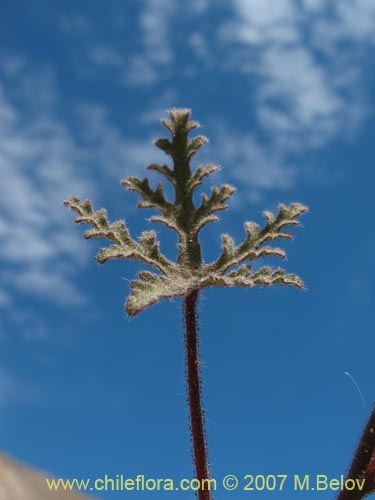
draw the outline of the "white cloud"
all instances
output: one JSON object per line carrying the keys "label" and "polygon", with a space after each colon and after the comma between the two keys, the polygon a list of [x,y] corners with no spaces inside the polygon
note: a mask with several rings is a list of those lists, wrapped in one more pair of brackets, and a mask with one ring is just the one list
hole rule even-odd
{"label": "white cloud", "polygon": [[[4,79],[4,85],[0,85],[0,259],[1,263],[0,276],[1,289],[0,306],[5,309],[15,307],[18,295],[30,295],[59,304],[75,305],[84,303],[86,299],[72,284],[72,278],[77,268],[86,262],[88,247],[82,242],[82,231],[76,231],[72,223],[73,216],[62,204],[64,199],[72,195],[93,198],[98,198],[96,178],[100,179],[101,187],[107,182],[119,187],[119,180],[128,175],[143,175],[148,164],[165,160],[164,154],[153,145],[152,138],[140,140],[125,136],[112,122],[107,109],[100,105],[75,103],[71,118],[74,127],[70,126],[68,117],[60,118],[55,110],[60,104],[52,71],[46,67],[40,75],[35,67],[31,72],[25,67],[21,76],[24,83],[20,88],[17,78]],[[39,84],[39,93],[48,95],[48,99],[40,101],[39,106],[29,106],[28,102],[35,89],[35,79]],[[129,203],[134,208],[134,199],[129,196]],[[40,78],[47,73],[51,78]],[[148,118],[144,115],[142,119],[147,122]]]}
{"label": "white cloud", "polygon": [[[93,150],[87,154],[91,157],[95,155],[97,165],[107,174],[111,175],[116,182],[127,175],[143,174],[147,165],[158,160],[158,157],[163,160],[163,155],[153,145],[151,139],[147,142],[147,139],[138,140],[125,137],[111,122],[107,111],[103,106],[85,104],[77,106],[77,114],[79,118],[85,125],[83,132],[86,142],[88,148]],[[143,118],[147,121],[145,114]]]}
{"label": "white cloud", "polygon": [[257,0],[235,0],[234,3],[237,13],[239,21],[236,27],[235,36],[244,42],[257,43],[261,43],[274,41],[281,42],[293,42],[298,41],[299,35],[296,23],[296,12],[293,3],[289,0],[279,0],[276,2],[273,0],[263,0],[260,2]]}
{"label": "white cloud", "polygon": [[6,77],[14,77],[25,67],[26,63],[26,58],[19,56],[11,56],[5,52],[0,52],[0,66],[1,70]]}
{"label": "white cloud", "polygon": [[327,6],[327,0],[303,0],[303,5],[306,9],[306,10],[315,12],[324,10]]}
{"label": "white cloud", "polygon": [[[159,124],[163,118],[167,117],[167,111],[175,107],[178,100],[178,95],[175,89],[167,89],[161,93],[154,96],[148,104],[147,109],[139,114],[137,121],[138,123],[143,125],[145,124],[150,125],[154,127],[159,131],[161,130]],[[155,147],[154,149],[155,153],[157,151]]]}
{"label": "white cloud", "polygon": [[[151,141],[148,148],[134,140],[126,138],[110,121],[103,107],[88,105],[76,106],[75,123],[77,128],[74,136],[67,123],[60,119],[54,111],[57,97],[53,79],[42,80],[35,69],[31,72],[38,80],[40,92],[49,96],[47,101],[41,101],[39,107],[15,105],[11,95],[15,92],[18,102],[28,101],[34,87],[33,76],[26,75],[31,85],[19,88],[13,80],[0,87],[0,235],[1,242],[0,257],[2,264],[0,272],[1,292],[0,301],[3,308],[13,306],[15,294],[28,294],[60,304],[76,305],[86,300],[72,284],[72,276],[78,266],[86,260],[87,248],[82,241],[81,232],[75,231],[72,225],[72,216],[62,204],[63,200],[72,195],[91,198],[96,194],[95,172],[107,181],[116,182],[123,176],[135,173],[138,168],[143,168],[154,159]],[[42,81],[45,88],[40,87]]]}
{"label": "white cloud", "polygon": [[[356,133],[367,116],[360,53],[371,44],[372,30],[372,8],[370,0],[345,0],[335,3],[325,0],[277,0],[234,0],[232,4],[235,16],[227,20],[216,31],[219,40],[211,39],[208,30],[186,32],[187,45],[192,49],[193,58],[185,68],[185,75],[192,79],[198,78],[202,64],[208,63],[211,70],[220,67],[220,72],[243,73],[255,87],[253,94],[243,98],[244,106],[253,107],[260,134],[240,133],[242,147],[257,165],[242,172],[241,177],[245,176],[261,191],[269,188],[291,186],[298,176],[292,157],[304,150],[322,148],[334,140],[351,136]],[[179,19],[173,2],[146,0],[141,5],[139,20],[141,48],[132,53],[129,64],[123,60],[122,80],[125,84],[151,86],[177,71],[174,62],[178,55],[174,44],[173,31],[186,29]],[[208,9],[215,9],[215,3],[204,0],[189,5],[184,12],[195,22],[197,15],[209,15]],[[151,110],[143,115],[156,123],[160,116],[159,110],[168,106],[151,106]],[[107,60],[120,64],[116,54],[108,54]],[[221,36],[220,59],[215,51]],[[343,41],[352,45],[349,51],[343,48]],[[105,58],[103,53],[101,59],[105,64]]]}
{"label": "white cloud", "polygon": [[10,406],[19,401],[29,401],[35,399],[37,393],[35,389],[31,387],[26,383],[23,383],[19,380],[10,372],[4,368],[0,368],[0,411],[4,411]]}
{"label": "white cloud", "polygon": [[188,44],[192,47],[194,51],[196,56],[199,58],[205,59],[209,56],[209,52],[206,39],[203,35],[203,34],[197,31],[193,32],[192,32],[188,39]]}
{"label": "white cloud", "polygon": [[[174,34],[185,29],[187,45],[192,49],[193,56],[180,72],[191,79],[199,78],[201,65],[209,62],[210,69],[244,74],[255,88],[255,109],[260,127],[281,147],[282,142],[287,154],[289,149],[324,147],[330,141],[344,134],[349,135],[358,130],[366,115],[363,91],[363,70],[358,53],[369,47],[372,41],[372,2],[368,0],[345,0],[333,3],[329,0],[261,0],[232,0],[233,16],[227,19],[215,32],[224,44],[220,47],[209,31],[195,29],[190,32],[178,14],[184,13],[191,23],[199,21],[199,16],[210,16],[210,10],[224,6],[207,0],[196,0],[178,11],[173,0],[143,0],[139,5],[139,14],[135,22],[139,28],[138,46],[128,46],[127,51],[129,60],[119,53],[117,48],[103,45],[92,48],[89,56],[98,66],[109,65],[118,68],[121,82],[129,85],[151,86],[175,74],[177,56],[185,58],[187,54],[179,54]],[[244,105],[254,107],[253,99],[244,95]],[[343,47],[345,41],[351,43],[350,51]]]}
{"label": "white cloud", "polygon": [[[266,108],[270,117],[269,101],[281,103],[284,113],[274,105],[273,111],[284,120],[277,121],[275,127],[268,120],[260,122],[274,134],[277,130],[277,123],[284,129],[286,120],[295,123],[294,131],[309,132],[322,138],[322,133],[330,140],[333,134],[341,131],[343,122],[350,126],[352,120],[347,120],[348,114],[358,115],[362,109],[360,88],[362,87],[360,61],[356,61],[357,51],[371,43],[372,23],[372,9],[368,0],[347,0],[333,4],[327,0],[310,2],[306,0],[300,9],[293,0],[272,1],[236,0],[237,12],[241,29],[232,34],[239,37],[244,44],[260,47],[261,52],[257,60],[259,66],[251,65],[251,71],[261,77],[256,93],[260,116],[264,118]],[[349,50],[343,49],[339,43],[345,39],[355,45]],[[318,46],[329,59],[324,61],[315,50]],[[290,32],[287,37],[279,28]],[[306,24],[311,32],[310,38],[306,31]],[[314,13],[306,14],[314,6]],[[353,99],[347,100],[349,92]],[[317,145],[321,146],[321,140],[317,140]],[[324,8],[324,15],[319,14]],[[290,122],[288,129],[293,129]]]}
{"label": "white cloud", "polygon": [[[82,187],[74,171],[74,165],[79,163],[79,152],[65,127],[57,122],[36,116],[26,117],[8,102],[1,88],[0,90],[0,106],[3,110],[0,120],[0,169],[2,181],[0,185],[0,211],[1,217],[0,232],[1,244],[0,257],[3,263],[3,269],[0,275],[2,283],[6,288],[6,293],[17,290],[27,293],[43,294],[50,299],[70,303],[80,300],[78,292],[72,289],[66,275],[61,273],[56,265],[59,259],[67,257],[80,261],[85,255],[74,231],[68,230],[68,222],[63,211],[62,202],[67,195]],[[10,271],[4,271],[4,262]]]}
{"label": "white cloud", "polygon": [[123,67],[125,63],[124,59],[121,53],[116,48],[106,45],[95,45],[89,49],[89,56],[92,61],[96,64],[100,66],[117,67]]}
{"label": "white cloud", "polygon": [[61,15],[59,19],[59,27],[62,33],[69,35],[74,35],[85,36],[89,34],[92,30],[91,23],[87,16],[81,13],[75,12],[77,13],[67,14]]}
{"label": "white cloud", "polygon": [[201,14],[207,10],[209,6],[209,0],[191,0],[189,3],[190,6],[195,13],[200,14]]}
{"label": "white cloud", "polygon": [[0,407],[1,409],[6,405],[8,401],[11,396],[14,389],[14,384],[13,380],[9,377],[8,373],[4,373],[4,371],[2,370],[0,378]]}
{"label": "white cloud", "polygon": [[55,267],[55,272],[47,274],[46,266],[40,265],[35,265],[31,267],[30,266],[20,273],[4,274],[12,284],[12,286],[17,288],[21,291],[26,290],[31,290],[36,294],[43,298],[63,304],[76,305],[80,305],[85,302],[82,296],[66,278],[62,272],[60,266]]}
{"label": "white cloud", "polygon": [[148,59],[146,55],[141,55],[133,58],[130,63],[129,66],[125,66],[121,76],[121,80],[124,85],[129,85],[134,86],[138,85],[145,86],[150,86],[154,84],[159,80],[160,76],[158,68],[153,62]]}
{"label": "white cloud", "polygon": [[[242,72],[256,85],[254,93],[247,102],[255,107],[255,114],[263,136],[269,137],[269,141],[249,139],[249,155],[251,142],[257,163],[266,165],[268,160],[278,162],[279,168],[272,163],[266,170],[271,173],[275,167],[280,174],[296,153],[326,146],[330,141],[351,136],[357,132],[367,116],[365,82],[361,54],[372,44],[373,18],[373,8],[369,0],[345,0],[333,3],[328,0],[306,0],[298,3],[293,0],[282,0],[275,2],[271,0],[234,0],[235,18],[224,23],[217,33],[225,44],[236,43],[229,59],[232,70]],[[272,185],[284,187],[284,176],[275,174]],[[254,179],[254,169],[247,169],[247,177],[261,187],[263,183]],[[291,180],[296,179],[298,175],[291,175],[287,168],[286,175]],[[345,47],[344,42],[351,44],[349,49]]]}
{"label": "white cloud", "polygon": [[1,362],[0,369],[0,435],[2,436],[9,432],[5,425],[5,418],[8,412],[18,411],[22,410],[22,407],[33,405],[40,400],[40,396],[41,396],[39,388],[28,379],[23,377],[20,377],[10,369],[6,368],[5,364]]}
{"label": "white cloud", "polygon": [[[290,164],[285,164],[282,152],[275,147],[271,148],[261,144],[253,134],[244,132],[240,133],[231,131],[224,123],[217,123],[214,129],[213,139],[208,146],[213,151],[223,166],[227,168],[224,178],[228,179],[228,174],[237,181],[234,185],[239,186],[239,194],[242,200],[253,202],[260,201],[262,191],[272,189],[287,189],[293,185],[297,172],[296,168]],[[238,204],[239,200],[237,195],[230,204]]]}
{"label": "white cloud", "polygon": [[0,289],[0,309],[8,307],[10,305],[11,301],[10,295],[6,292],[4,290]]}
{"label": "white cloud", "polygon": [[142,42],[145,49],[145,55],[152,61],[159,63],[170,63],[173,56],[170,44],[170,35],[171,27],[168,22],[175,8],[175,3],[171,0],[146,0],[141,13],[140,21],[140,25],[142,32]]}
{"label": "white cloud", "polygon": [[341,37],[346,37],[350,39],[354,37],[358,39],[363,39],[368,42],[373,42],[374,28],[374,3],[370,0],[348,0],[337,3],[338,22],[336,26],[337,30],[336,31],[337,34],[341,33]]}
{"label": "white cloud", "polygon": [[129,64],[126,64],[122,73],[122,79],[123,83],[131,85],[141,85],[148,86],[153,84],[162,77],[162,71],[167,68],[171,69],[171,65],[174,55],[172,47],[171,34],[172,23],[170,21],[176,6],[174,0],[144,0],[140,13],[139,24],[139,42],[142,48],[132,56]]}
{"label": "white cloud", "polygon": [[[341,127],[340,121],[347,105],[338,91],[328,81],[328,76],[323,67],[316,62],[312,53],[302,47],[288,48],[282,47],[272,47],[265,52],[262,62],[261,75],[264,80],[256,93],[259,121],[264,128],[272,133],[276,133],[276,140],[290,141],[290,144],[303,140],[303,147],[319,146],[329,141]],[[275,101],[282,103],[279,109],[274,105]],[[306,131],[311,133],[306,137]]]}

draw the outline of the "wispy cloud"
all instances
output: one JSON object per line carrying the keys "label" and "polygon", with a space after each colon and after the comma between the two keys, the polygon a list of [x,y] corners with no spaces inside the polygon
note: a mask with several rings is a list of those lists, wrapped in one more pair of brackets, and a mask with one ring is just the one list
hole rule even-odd
{"label": "wispy cloud", "polygon": [[73,13],[60,15],[59,20],[59,28],[61,32],[67,35],[73,35],[86,36],[91,33],[92,27],[89,17],[80,12],[75,12]]}
{"label": "wispy cloud", "polygon": [[9,374],[4,372],[4,370],[2,370],[0,374],[0,409],[4,409],[2,408],[8,403],[9,399],[14,391],[14,388],[15,384],[13,380],[9,375]]}
{"label": "wispy cloud", "polygon": [[[243,201],[254,202],[260,201],[262,192],[271,189],[286,189],[291,187],[294,183],[298,171],[295,165],[290,163],[286,165],[283,160],[282,152],[275,147],[270,148],[260,142],[254,133],[233,131],[224,123],[215,122],[213,138],[208,147],[215,152],[225,170],[225,179],[230,176],[236,180],[241,189],[239,194]],[[234,201],[239,203],[238,199]]]}
{"label": "wispy cloud", "polygon": [[[137,27],[134,37],[130,38],[121,50],[112,43],[96,43],[94,39],[94,45],[86,49],[88,59],[92,63],[91,70],[107,67],[116,71],[116,79],[123,86],[133,86],[150,87],[171,76],[175,71],[174,63],[176,51],[174,45],[174,23],[175,15],[178,10],[173,0],[143,0],[138,3],[136,13],[132,19],[132,24]],[[196,0],[190,8],[200,12],[205,9],[204,2]],[[112,25],[117,25],[115,18]]]}
{"label": "wispy cloud", "polygon": [[[200,84],[202,67],[209,70],[216,86],[229,85],[231,80],[239,77],[250,84],[248,94],[231,97],[235,106],[240,98],[242,109],[246,109],[254,119],[247,129],[236,130],[236,140],[232,142],[232,153],[228,154],[231,144],[221,133],[223,140],[217,142],[220,158],[233,158],[240,142],[243,157],[256,162],[244,170],[238,168],[232,169],[238,179],[252,187],[255,198],[264,190],[293,185],[304,172],[294,166],[304,151],[324,148],[333,141],[354,137],[369,114],[366,108],[367,92],[363,61],[372,42],[372,9],[370,0],[351,0],[333,3],[326,0],[278,0],[234,0],[225,7],[209,0],[197,1],[183,7],[184,16],[174,3],[146,0],[139,4],[138,16],[134,21],[139,27],[139,41],[128,48],[126,58],[112,45],[102,45],[91,49],[91,60],[99,67],[104,65],[116,68],[118,81],[152,88],[178,73],[188,78],[192,86]],[[144,115],[156,121],[160,110],[171,106],[168,99],[166,106],[149,104]],[[203,19],[209,18],[213,29],[192,30],[193,22],[204,24]],[[227,129],[219,110],[212,112],[212,121],[220,123]],[[178,88],[169,92],[174,94],[174,104],[183,99]],[[186,43],[176,43],[176,32],[182,33],[178,39]],[[207,85],[202,87],[202,96],[209,90]],[[220,8],[225,10],[226,17],[220,16]],[[186,17],[191,23],[183,23]]]}
{"label": "wispy cloud", "polygon": [[[301,171],[297,166],[299,153],[324,147],[331,141],[356,133],[366,117],[364,73],[362,66],[363,56],[371,43],[372,13],[370,1],[356,0],[332,4],[325,0],[295,2],[291,0],[233,0],[231,16],[215,18],[213,30],[186,30],[185,47],[174,42],[173,35],[179,27],[186,29],[172,0],[144,0],[136,10],[137,40],[125,54],[109,40],[93,41],[88,50],[91,62],[99,68],[110,67],[117,71],[117,84],[152,86],[177,71],[176,58],[192,56],[187,65],[199,69],[207,62],[217,85],[221,84],[218,71],[235,79],[240,75],[253,85],[248,95],[234,96],[256,121],[240,130],[230,127],[219,109],[205,118],[216,124],[210,137],[215,147],[215,161],[229,167],[226,172],[245,186],[248,199],[255,201],[266,189],[288,189],[297,181]],[[56,75],[52,67],[33,66],[26,56],[1,51],[0,68],[4,82],[0,89],[0,165],[2,180],[0,187],[0,236],[3,242],[0,257],[8,268],[0,272],[2,283],[0,302],[3,307],[12,303],[12,293],[30,293],[67,305],[85,300],[71,284],[69,267],[61,264],[65,259],[78,265],[85,260],[85,248],[71,226],[71,219],[61,207],[62,200],[71,194],[91,197],[97,188],[95,176],[117,182],[120,177],[142,171],[148,163],[166,159],[148,140],[125,137],[105,107],[96,103],[75,103],[74,110],[63,116],[57,111],[63,103],[57,90]],[[137,126],[151,125],[160,132],[159,120],[167,109],[181,102],[180,89],[167,86],[164,92],[150,93],[144,112],[134,119]],[[92,35],[92,28],[88,16],[76,14],[60,18],[60,30],[67,34]],[[197,0],[184,7],[192,22],[195,16],[210,16],[211,10],[222,8],[207,0]],[[200,76],[199,70],[191,73],[191,84],[197,83]],[[342,48],[350,43],[350,52]],[[210,91],[207,85],[202,92]]]}
{"label": "wispy cloud", "polygon": [[173,0],[145,0],[140,12],[139,23],[139,38],[138,42],[141,47],[131,58],[128,66],[123,73],[123,82],[130,85],[150,85],[156,83],[160,78],[160,73],[167,69],[171,70],[174,55],[171,42],[172,28],[171,17],[175,9],[176,5]]}
{"label": "wispy cloud", "polygon": [[4,308],[9,306],[11,302],[10,295],[6,292],[4,290],[0,289],[0,309],[4,307]]}
{"label": "wispy cloud", "polygon": [[308,147],[325,145],[340,129],[342,116],[346,111],[345,101],[338,90],[329,82],[329,76],[322,66],[317,63],[312,53],[301,47],[279,47],[275,46],[266,50],[262,59],[262,66],[259,71],[262,81],[256,93],[258,120],[262,127],[275,137],[276,141],[280,142],[287,147],[299,146]]}
{"label": "wispy cloud", "polygon": [[99,66],[120,68],[124,68],[126,62],[123,56],[119,50],[109,45],[99,44],[89,48],[88,54],[93,63],[97,64]]}
{"label": "wispy cloud", "polygon": [[37,396],[37,392],[35,388],[31,387],[28,383],[22,382],[17,378],[8,370],[4,368],[0,368],[0,413],[6,410],[12,405],[17,403],[20,401],[28,401],[33,400]]}
{"label": "wispy cloud", "polygon": [[[61,116],[57,111],[64,99],[58,92],[52,68],[45,67],[40,70],[35,66],[16,64],[23,57],[7,55],[8,66],[14,56],[14,72],[3,74],[3,82],[0,86],[0,169],[2,181],[0,185],[0,235],[1,243],[0,258],[2,265],[0,272],[0,305],[3,309],[14,307],[16,295],[28,295],[62,305],[77,305],[85,303],[86,299],[73,284],[72,277],[77,267],[85,263],[88,249],[82,242],[81,232],[74,231],[71,214],[62,206],[62,201],[71,195],[93,198],[100,196],[97,191],[99,183],[102,187],[109,183],[118,185],[119,179],[128,175],[143,174],[145,167],[152,162],[164,160],[163,153],[152,144],[153,137],[139,139],[125,136],[113,122],[107,109],[102,105],[80,102],[74,104],[72,114]],[[44,96],[37,105],[29,103],[30,96],[34,95],[36,83],[39,87],[38,92]],[[149,124],[150,117],[146,113],[138,119],[144,124]],[[129,203],[135,201],[129,197]]]}
{"label": "wispy cloud", "polygon": [[[332,141],[356,134],[368,114],[365,105],[367,96],[361,56],[372,43],[372,9],[369,1],[361,0],[333,3],[325,0],[297,2],[290,0],[273,1],[235,0],[233,4],[235,17],[222,24],[218,32],[223,43],[230,46],[234,42],[239,49],[233,49],[230,61],[232,70],[241,72],[256,84],[254,93],[247,102],[255,107],[256,118],[263,140],[249,139],[249,158],[253,157],[256,162],[252,169],[237,171],[243,181],[260,186],[266,170],[274,180],[268,187],[273,187],[280,181],[279,187],[285,186],[285,177],[290,181],[299,178],[291,163],[291,157],[306,150],[324,147]],[[286,175],[273,175],[274,169],[281,174],[283,169]],[[345,49],[345,43],[350,45],[350,50]],[[264,141],[264,133],[269,140]]]}
{"label": "wispy cloud", "polygon": [[1,89],[0,96],[0,107],[2,111],[0,123],[0,167],[2,181],[0,187],[0,211],[1,215],[0,234],[2,243],[0,256],[1,260],[7,264],[8,270],[3,269],[0,274],[3,285],[9,290],[18,290],[24,293],[42,293],[49,298],[68,303],[73,303],[81,300],[79,293],[71,287],[57,262],[67,257],[82,260],[83,253],[79,246],[74,233],[67,231],[67,221],[62,210],[61,203],[65,194],[78,188],[79,181],[74,174],[74,166],[79,160],[79,154],[66,128],[51,118],[25,117],[10,104]]}
{"label": "wispy cloud", "polygon": [[[147,160],[147,148],[139,147],[137,142],[124,136],[109,120],[103,107],[83,104],[77,106],[75,116],[80,132],[74,134],[65,118],[61,118],[55,110],[58,97],[51,79],[42,80],[34,67],[31,74],[36,76],[39,84],[39,92],[49,96],[46,101],[41,100],[38,107],[14,103],[27,101],[34,87],[33,78],[27,71],[22,80],[30,82],[31,87],[17,88],[16,79],[4,80],[4,85],[0,86],[0,235],[1,243],[0,258],[2,262],[0,277],[2,290],[0,300],[2,307],[11,306],[13,294],[28,294],[61,304],[81,304],[86,300],[72,284],[71,277],[77,265],[83,265],[87,248],[82,244],[81,237],[72,227],[71,217],[61,204],[63,200],[73,194],[92,197],[96,193],[95,172],[103,179],[117,182],[122,175],[133,173]],[[43,81],[45,88],[40,88]]]}
{"label": "wispy cloud", "polygon": [[18,74],[26,65],[26,58],[19,55],[11,55],[4,51],[0,51],[0,65],[1,71],[7,78],[12,77]]}
{"label": "wispy cloud", "polygon": [[[85,153],[88,159],[95,157],[94,162],[97,168],[103,172],[106,177],[111,177],[117,182],[121,178],[127,175],[133,175],[140,171],[144,171],[145,166],[155,160],[155,149],[150,140],[144,139],[136,139],[132,137],[127,137],[115,126],[111,120],[107,109],[103,106],[90,104],[78,104],[76,107],[76,115],[80,123],[84,124],[82,131],[82,136],[85,142],[86,149]],[[147,121],[145,114],[143,119]],[[163,154],[159,153],[160,159]]]}
{"label": "wispy cloud", "polygon": [[294,2],[290,0],[280,0],[276,3],[271,0],[265,0],[261,2],[254,0],[234,0],[233,5],[236,13],[237,19],[233,19],[224,25],[226,29],[223,33],[230,38],[236,37],[239,41],[254,44],[261,44],[273,42],[281,43],[298,41],[299,37],[298,27],[296,25],[296,11]]}

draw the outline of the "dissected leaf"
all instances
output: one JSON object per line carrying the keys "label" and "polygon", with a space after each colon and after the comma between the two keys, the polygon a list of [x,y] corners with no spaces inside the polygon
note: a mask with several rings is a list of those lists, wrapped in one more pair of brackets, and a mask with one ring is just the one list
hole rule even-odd
{"label": "dissected leaf", "polygon": [[171,109],[169,118],[161,121],[171,134],[171,139],[162,138],[155,141],[155,145],[172,158],[173,166],[152,164],[147,168],[160,174],[170,182],[175,192],[174,202],[167,200],[161,182],[153,189],[147,178],[141,180],[131,175],[120,182],[141,197],[137,207],[157,210],[158,214],[151,217],[149,221],[163,223],[178,234],[178,256],[176,262],[172,262],[161,253],[155,231],[144,231],[136,241],[132,238],[124,221],[108,222],[106,209],[94,211],[90,200],[82,201],[76,196],[66,200],[65,204],[78,214],[74,221],[92,226],[84,234],[85,238],[102,238],[110,241],[111,245],[98,251],[97,261],[102,264],[113,259],[135,259],[157,270],[159,274],[146,271],[140,272],[137,280],[131,282],[131,294],[126,305],[127,313],[132,316],[162,299],[184,296],[193,290],[213,286],[227,287],[240,286],[246,287],[280,285],[286,285],[302,288],[303,284],[300,278],[281,269],[273,269],[267,266],[255,271],[245,262],[267,257],[286,258],[285,250],[267,244],[276,240],[293,238],[284,228],[300,225],[297,219],[308,210],[303,204],[295,203],[288,206],[281,204],[277,216],[268,211],[264,211],[265,223],[263,228],[253,222],[245,222],[245,240],[237,246],[228,234],[222,235],[222,253],[215,262],[207,264],[202,259],[198,234],[206,224],[218,220],[216,213],[227,208],[226,202],[236,190],[230,184],[212,188],[210,196],[203,194],[201,204],[196,208],[193,199],[194,192],[204,179],[219,169],[215,164],[199,165],[193,173],[190,167],[191,157],[209,140],[201,134],[189,140],[188,133],[200,125],[190,119],[190,109]]}

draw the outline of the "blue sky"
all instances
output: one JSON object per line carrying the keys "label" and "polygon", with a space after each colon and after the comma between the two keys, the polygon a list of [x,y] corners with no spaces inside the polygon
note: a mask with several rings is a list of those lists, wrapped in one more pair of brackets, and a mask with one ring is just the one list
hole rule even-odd
{"label": "blue sky", "polygon": [[[0,5],[0,262],[0,432],[3,451],[61,477],[144,474],[150,477],[193,477],[184,380],[183,339],[180,300],[160,302],[132,320],[122,310],[130,282],[140,268],[130,262],[112,262],[100,268],[94,259],[101,242],[86,242],[62,201],[71,195],[91,198],[95,207],[106,206],[111,220],[125,217],[134,237],[149,226],[150,211],[136,209],[137,195],[125,191],[118,181],[128,175],[144,176],[146,165],[166,160],[151,142],[166,133],[159,121],[171,107],[189,107],[201,125],[199,132],[211,139],[192,164],[215,162],[222,168],[206,182],[205,190],[227,181],[237,188],[227,211],[201,235],[205,259],[214,259],[220,251],[220,233],[229,232],[240,243],[245,219],[262,222],[262,209],[276,210],[278,203],[303,202],[311,208],[293,242],[284,245],[288,252],[287,270],[299,274],[305,281],[306,291],[285,288],[208,290],[201,296],[200,315],[205,407],[213,478],[250,473],[325,474],[334,477],[344,474],[367,414],[347,371],[354,376],[370,406],[374,398],[374,246],[372,200],[374,179],[372,42],[373,38],[373,9],[369,0],[261,0],[234,0],[226,2],[191,0],[185,4],[171,0],[107,1],[28,2],[13,0]],[[174,237],[156,225],[165,253],[172,257],[176,252]],[[312,498],[315,494],[299,493],[286,489],[278,498]],[[242,498],[245,493],[218,491],[216,498]],[[181,498],[193,498],[193,493],[179,494]],[[273,496],[263,491],[256,498]],[[114,493],[99,498],[121,497]],[[166,494],[149,493],[156,499]]]}

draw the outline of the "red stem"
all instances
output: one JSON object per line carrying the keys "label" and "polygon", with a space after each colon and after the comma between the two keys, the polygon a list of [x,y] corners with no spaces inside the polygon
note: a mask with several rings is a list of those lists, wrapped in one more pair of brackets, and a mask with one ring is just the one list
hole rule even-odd
{"label": "red stem", "polygon": [[346,479],[365,479],[364,489],[360,490],[356,487],[353,491],[345,490],[341,491],[337,496],[337,500],[360,500],[369,494],[375,491],[375,474],[372,467],[375,451],[375,406],[374,406],[361,437],[351,463]]}
{"label": "red stem", "polygon": [[[202,398],[200,372],[199,353],[198,327],[197,322],[197,305],[199,290],[194,290],[185,297],[184,302],[185,337],[187,375],[187,381],[190,416],[190,420],[196,476],[197,480],[209,479],[210,475],[209,471],[204,419],[202,407]],[[197,491],[198,500],[212,500],[211,490],[207,489],[201,489]],[[205,487],[208,488],[208,482]]]}

